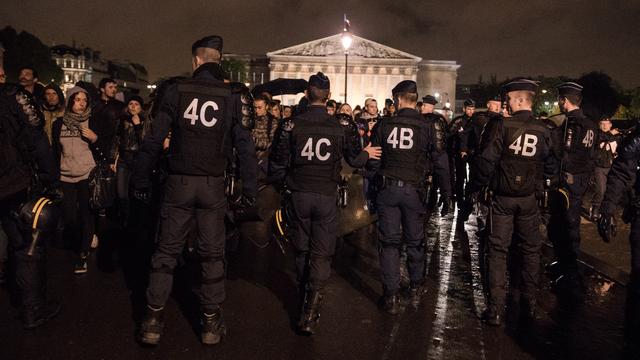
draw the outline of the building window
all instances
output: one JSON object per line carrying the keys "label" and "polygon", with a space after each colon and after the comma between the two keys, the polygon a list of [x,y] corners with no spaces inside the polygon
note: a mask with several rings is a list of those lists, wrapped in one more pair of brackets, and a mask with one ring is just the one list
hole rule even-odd
{"label": "building window", "polygon": [[65,82],[68,83],[70,82],[70,78],[68,74],[65,74]]}

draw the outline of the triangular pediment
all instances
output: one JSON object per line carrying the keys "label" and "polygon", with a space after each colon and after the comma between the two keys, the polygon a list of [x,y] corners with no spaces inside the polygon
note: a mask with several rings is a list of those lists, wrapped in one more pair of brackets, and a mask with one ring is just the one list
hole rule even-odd
{"label": "triangular pediment", "polygon": [[[267,53],[267,57],[282,56],[319,57],[339,56],[344,55],[344,51],[341,40],[343,34],[338,34],[328,37],[289,47],[279,50]],[[418,62],[422,60],[421,58],[411,54],[389,47],[367,39],[352,35],[353,41],[349,50],[349,57],[357,57],[378,59],[412,60]]]}

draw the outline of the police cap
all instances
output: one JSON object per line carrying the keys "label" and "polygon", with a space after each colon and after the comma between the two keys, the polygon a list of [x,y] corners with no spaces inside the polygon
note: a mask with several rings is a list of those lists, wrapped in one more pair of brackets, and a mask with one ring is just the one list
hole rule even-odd
{"label": "police cap", "polygon": [[474,100],[472,99],[466,99],[464,102],[464,107],[475,107],[476,105]]}
{"label": "police cap", "polygon": [[317,72],[319,73],[313,75],[309,78],[308,85],[310,87],[314,87],[320,89],[326,89],[326,90],[330,89],[330,83],[329,79],[326,75],[321,72]]}
{"label": "police cap", "polygon": [[564,97],[562,96],[571,95],[582,95],[582,91],[583,87],[580,85],[574,82],[565,82],[555,86],[559,95],[559,96]]}
{"label": "police cap", "polygon": [[498,94],[497,94],[493,96],[488,99],[488,101],[491,101],[502,102],[502,97]]}
{"label": "police cap", "polygon": [[417,85],[415,81],[409,80],[404,80],[397,84],[392,90],[392,94],[405,93],[417,93]]}
{"label": "police cap", "polygon": [[194,42],[192,46],[192,54],[196,55],[195,54],[197,48],[209,48],[217,50],[222,53],[223,45],[223,41],[222,37],[215,35],[210,35],[212,36],[207,36]]}
{"label": "police cap", "polygon": [[389,106],[393,104],[393,100],[391,99],[385,99],[385,105],[388,106]]}
{"label": "police cap", "polygon": [[434,96],[430,95],[427,95],[422,98],[423,103],[431,104],[432,105],[436,105],[438,102]]}
{"label": "police cap", "polygon": [[511,81],[503,85],[501,89],[503,93],[506,93],[516,91],[529,91],[534,92],[538,89],[539,82],[524,78],[519,78]]}

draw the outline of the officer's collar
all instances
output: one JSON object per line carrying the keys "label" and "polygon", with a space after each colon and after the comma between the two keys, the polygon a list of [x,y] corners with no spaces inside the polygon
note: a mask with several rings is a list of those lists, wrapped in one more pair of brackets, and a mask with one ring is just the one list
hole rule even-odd
{"label": "officer's collar", "polygon": [[307,109],[307,111],[320,112],[322,112],[327,113],[326,106],[324,105],[309,105]]}
{"label": "officer's collar", "polygon": [[193,78],[197,78],[224,81],[224,71],[220,64],[209,62],[210,63],[205,63],[201,65],[195,70],[193,74]]}
{"label": "officer's collar", "polygon": [[512,116],[517,116],[528,115],[532,114],[532,110],[520,110],[513,113]]}
{"label": "officer's collar", "polygon": [[413,108],[401,108],[403,109],[399,109],[396,116],[413,117],[418,118],[422,118],[422,116],[419,111]]}
{"label": "officer's collar", "polygon": [[581,108],[577,108],[567,113],[567,116],[571,116],[573,117],[577,116],[581,116],[583,113]]}

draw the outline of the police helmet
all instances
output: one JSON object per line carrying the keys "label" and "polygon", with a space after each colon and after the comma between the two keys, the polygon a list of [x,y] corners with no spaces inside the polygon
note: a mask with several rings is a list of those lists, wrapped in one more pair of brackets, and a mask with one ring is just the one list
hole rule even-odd
{"label": "police helmet", "polygon": [[54,204],[52,200],[46,197],[39,197],[22,204],[18,212],[18,218],[23,229],[30,229],[33,231],[39,231],[43,232],[56,230],[60,216],[59,208]]}

